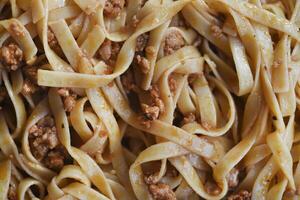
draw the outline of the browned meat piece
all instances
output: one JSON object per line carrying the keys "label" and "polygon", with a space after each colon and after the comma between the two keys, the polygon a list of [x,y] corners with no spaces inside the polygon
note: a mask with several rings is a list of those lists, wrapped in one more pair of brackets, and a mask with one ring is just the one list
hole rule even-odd
{"label": "browned meat piece", "polygon": [[169,185],[161,183],[157,183],[159,184],[152,184],[149,186],[149,190],[151,194],[155,200],[176,200],[176,196],[174,192],[172,190]]}
{"label": "browned meat piece", "polygon": [[147,119],[152,120],[156,120],[158,118],[159,114],[159,107],[157,106],[150,106],[146,104],[141,104],[141,108],[144,115]]}
{"label": "browned meat piece", "polygon": [[238,179],[239,171],[239,170],[235,168],[233,168],[226,177],[228,184],[229,188],[233,188],[237,186],[239,182],[239,177]]}
{"label": "browned meat piece", "polygon": [[222,32],[223,32],[221,28],[220,27],[216,25],[213,25],[209,28],[211,28],[212,33],[214,37],[218,38],[222,37]]}
{"label": "browned meat piece", "polygon": [[109,41],[111,40],[106,39],[100,47],[98,52],[100,57],[107,65],[114,66],[116,60],[119,52],[121,48],[121,47],[120,43]]}
{"label": "browned meat piece", "polygon": [[152,85],[152,87],[150,89],[150,94],[152,98],[159,98],[160,96],[159,89],[157,85]]}
{"label": "browned meat piece", "polygon": [[115,18],[120,15],[121,11],[125,5],[125,0],[106,0],[104,10],[104,16],[111,18]]}
{"label": "browned meat piece", "polygon": [[151,122],[154,120],[158,119],[160,113],[160,109],[159,107],[154,105],[150,106],[146,104],[141,104],[142,114],[142,116],[140,116],[140,124],[146,127],[146,128],[150,128],[151,126]]}
{"label": "browned meat piece", "polygon": [[12,30],[10,31],[16,35],[14,36],[16,36],[20,37],[25,35],[25,34],[21,26],[17,23],[11,23],[9,29]]}
{"label": "browned meat piece", "polygon": [[10,184],[9,187],[8,193],[7,196],[8,200],[17,200],[17,189],[15,185],[14,184]]}
{"label": "browned meat piece", "polygon": [[160,97],[159,89],[157,85],[152,85],[151,89],[150,90],[150,94],[152,98],[152,101],[153,105],[158,106],[161,114],[162,113],[163,113],[165,109],[164,104]]}
{"label": "browned meat piece", "polygon": [[55,35],[51,29],[52,28],[48,27],[47,32],[48,45],[53,49],[56,50],[59,48],[59,44]]}
{"label": "browned meat piece", "polygon": [[33,154],[34,155],[36,159],[40,160],[40,161],[45,157],[49,150],[54,149],[59,143],[59,141],[57,135],[56,129],[53,118],[49,116],[47,116],[39,121],[37,124],[32,126],[29,130],[29,139]]}
{"label": "browned meat piece", "polygon": [[63,97],[64,107],[66,111],[67,112],[71,112],[74,107],[75,107],[76,103],[77,94],[74,93],[70,90],[65,88],[61,88],[58,90],[58,94]]}
{"label": "browned meat piece", "polygon": [[44,161],[44,164],[49,168],[58,171],[63,168],[64,164],[65,156],[66,158],[67,153],[65,149],[61,147],[57,147],[52,151],[50,151]]}
{"label": "browned meat piece", "polygon": [[189,113],[185,115],[183,119],[183,123],[182,121],[183,125],[186,124],[194,122],[196,119],[195,115],[193,114],[195,113]]}
{"label": "browned meat piece", "polygon": [[179,13],[173,17],[170,25],[172,27],[181,27],[188,28],[190,27],[186,20],[184,18],[181,13]]}
{"label": "browned meat piece", "polygon": [[0,48],[0,61],[4,66],[7,70],[12,71],[10,70],[14,71],[18,69],[21,65],[23,60],[23,52],[19,47],[18,45],[14,43],[10,43],[10,44],[5,45]]}
{"label": "browned meat piece", "polygon": [[168,82],[171,93],[174,95],[177,88],[177,83],[173,76],[171,74],[168,79]]}
{"label": "browned meat piece", "polygon": [[38,67],[36,66],[28,66],[30,65],[23,67],[22,70],[26,78],[30,79],[32,82],[37,83],[37,73]]}
{"label": "browned meat piece", "polygon": [[64,105],[65,109],[67,112],[71,112],[74,107],[75,107],[76,103],[76,96],[71,95],[71,96],[66,97],[64,100]]}
{"label": "browned meat piece", "polygon": [[39,90],[39,87],[30,80],[29,79],[25,79],[22,90],[22,94],[27,95],[33,94]]}
{"label": "browned meat piece", "polygon": [[157,174],[153,173],[155,174],[150,174],[149,176],[145,176],[144,179],[145,183],[148,185],[155,184],[159,181],[157,177],[158,177]]}
{"label": "browned meat piece", "polygon": [[251,193],[245,190],[241,190],[238,194],[234,194],[229,196],[227,199],[228,200],[251,200]]}
{"label": "browned meat piece", "polygon": [[149,39],[149,34],[145,33],[141,35],[137,38],[136,45],[136,50],[137,52],[141,52],[145,50],[146,47]]}
{"label": "browned meat piece", "polygon": [[34,157],[38,160],[42,162],[47,167],[54,170],[60,170],[63,165],[63,163],[67,155],[60,143],[57,134],[57,132],[53,117],[47,116],[37,122],[37,124],[33,125],[29,130],[29,144]]}
{"label": "browned meat piece", "polygon": [[149,72],[150,68],[150,63],[148,59],[142,56],[138,55],[136,57],[137,63],[139,67],[142,72],[142,73],[147,74]]}
{"label": "browned meat piece", "polygon": [[220,187],[215,183],[214,182],[209,180],[209,182],[208,180],[205,184],[205,188],[208,193],[212,195],[218,195],[221,191]]}
{"label": "browned meat piece", "polygon": [[133,73],[130,71],[128,71],[124,73],[121,77],[121,81],[124,88],[127,93],[129,93],[131,91],[137,91],[137,87],[135,83],[134,76],[133,78]]}
{"label": "browned meat piece", "polygon": [[184,46],[185,44],[184,38],[182,36],[178,31],[172,31],[165,37],[164,46],[164,54],[166,55],[170,55],[172,54],[176,51]]}

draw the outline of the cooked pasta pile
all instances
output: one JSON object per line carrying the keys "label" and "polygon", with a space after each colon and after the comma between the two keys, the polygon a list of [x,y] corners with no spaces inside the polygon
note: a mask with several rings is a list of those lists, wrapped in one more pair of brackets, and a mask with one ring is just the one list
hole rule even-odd
{"label": "cooked pasta pile", "polygon": [[64,200],[91,199],[108,200],[179,200],[218,199],[239,200],[300,199],[300,130],[298,122],[300,118],[300,0],[292,0],[126,0],[0,0],[0,7],[0,169],[0,199],[18,200],[29,199]]}

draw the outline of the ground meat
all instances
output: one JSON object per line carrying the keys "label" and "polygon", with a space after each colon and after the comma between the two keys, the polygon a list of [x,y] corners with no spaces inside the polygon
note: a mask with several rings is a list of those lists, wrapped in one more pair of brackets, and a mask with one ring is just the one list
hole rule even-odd
{"label": "ground meat", "polygon": [[33,125],[29,130],[29,141],[30,147],[34,157],[41,162],[47,167],[54,170],[60,170],[63,165],[64,161],[67,156],[67,153],[63,151],[63,148],[59,142],[55,125],[53,117],[47,116],[37,122],[37,124]]}
{"label": "ground meat", "polygon": [[226,177],[228,184],[229,188],[233,188],[237,186],[239,182],[239,177],[238,179],[239,174],[239,170],[235,168],[233,168]]}
{"label": "ground meat", "polygon": [[172,190],[169,185],[161,183],[157,183],[159,184],[152,184],[149,186],[149,190],[151,194],[155,200],[176,200],[176,196],[174,192]]}
{"label": "ground meat", "polygon": [[23,56],[23,52],[16,43],[10,43],[6,45],[5,45],[0,48],[0,61],[4,66],[7,70],[12,71],[10,70],[14,71],[18,69],[21,65],[24,58]]}
{"label": "ground meat", "polygon": [[29,79],[25,79],[24,83],[23,84],[22,90],[22,94],[26,95],[30,95],[36,93],[39,89],[39,87],[30,80]]}
{"label": "ground meat", "polygon": [[121,11],[125,5],[125,0],[106,0],[104,10],[104,16],[111,18],[115,18],[120,15]]}
{"label": "ground meat", "polygon": [[215,25],[212,25],[210,28],[213,36],[217,38],[220,38],[222,35],[222,30],[219,26]]}
{"label": "ground meat", "polygon": [[21,26],[17,23],[11,23],[9,28],[13,34],[14,34],[19,37],[24,36],[25,34]]}
{"label": "ground meat", "polygon": [[48,27],[47,32],[48,45],[53,49],[56,50],[59,48],[59,44],[56,37],[55,36],[55,35],[51,29],[52,28]]}
{"label": "ground meat", "polygon": [[124,73],[121,77],[121,81],[124,88],[127,93],[130,93],[128,92],[132,91],[136,92],[137,90],[137,86],[136,86],[133,74],[131,71],[128,71]]}
{"label": "ground meat", "polygon": [[131,23],[132,23],[132,27],[136,28],[138,24],[140,21],[135,14],[132,18]]}
{"label": "ground meat", "polygon": [[58,90],[58,94],[63,98],[64,106],[66,112],[71,112],[73,108],[74,108],[76,104],[77,94],[74,93],[70,90],[65,88],[61,88]]}
{"label": "ground meat", "polygon": [[147,185],[155,184],[159,181],[158,178],[157,174],[150,174],[149,176],[145,176],[144,179],[144,180]]}
{"label": "ground meat", "polygon": [[114,66],[119,52],[121,48],[121,47],[120,43],[109,41],[111,40],[106,39],[102,44],[98,52],[100,57],[107,65]]}
{"label": "ground meat", "polygon": [[32,149],[34,157],[40,161],[45,157],[49,150],[54,149],[59,143],[59,139],[58,141],[56,129],[54,125],[54,121],[52,117],[48,116],[39,121],[37,124],[32,126],[29,130],[29,137],[30,145]]}
{"label": "ground meat", "polygon": [[180,33],[181,32],[176,31],[172,31],[165,37],[164,46],[164,54],[166,55],[170,55],[174,53],[176,51],[181,48],[185,45],[185,43],[184,39]]}
{"label": "ground meat", "polygon": [[159,106],[160,113],[163,113],[165,109],[163,101],[161,100],[159,90],[157,85],[152,85],[151,89],[150,90],[150,94],[152,98],[152,101],[153,105],[157,106],[158,108]]}
{"label": "ground meat", "polygon": [[179,13],[173,17],[171,22],[170,25],[172,27],[183,27],[187,28],[190,27],[186,20],[184,18],[181,13]]}
{"label": "ground meat", "polygon": [[17,200],[17,191],[15,190],[17,190],[15,185],[13,184],[9,184],[9,187],[7,195],[7,199],[10,200]]}
{"label": "ground meat", "polygon": [[50,151],[44,161],[44,163],[47,167],[52,169],[58,171],[63,168],[65,158],[67,153],[65,149],[63,147],[59,146],[52,151]]}
{"label": "ground meat", "polygon": [[150,89],[150,94],[152,98],[159,98],[160,96],[159,90],[157,85],[152,85]]}
{"label": "ground meat", "polygon": [[28,66],[30,65],[26,66],[22,68],[23,74],[24,74],[26,78],[30,79],[32,82],[37,83],[37,73],[38,67],[36,66]]}
{"label": "ground meat", "polygon": [[212,195],[218,195],[221,191],[220,187],[215,183],[212,181],[207,181],[205,184],[205,189],[207,192],[208,193]]}
{"label": "ground meat", "polygon": [[136,57],[137,63],[139,67],[142,72],[142,73],[146,74],[149,73],[150,67],[150,63],[148,59],[142,56],[138,55]]}
{"label": "ground meat", "polygon": [[170,90],[173,95],[175,94],[177,88],[177,84],[176,81],[172,75],[171,74],[168,78],[168,82]]}
{"label": "ground meat", "polygon": [[238,194],[236,194],[231,195],[226,199],[229,200],[251,200],[251,193],[245,190],[240,191]]}
{"label": "ground meat", "polygon": [[149,38],[149,34],[145,33],[139,36],[138,37],[136,43],[136,50],[137,52],[141,52],[144,51],[147,45]]}
{"label": "ground meat", "polygon": [[186,124],[194,122],[196,119],[195,115],[193,114],[195,113],[189,113],[185,115],[182,122],[183,125]]}
{"label": "ground meat", "polygon": [[159,113],[160,111],[158,106],[150,106],[146,104],[141,104],[141,108],[144,115],[147,119],[151,120],[155,120],[159,117]]}
{"label": "ground meat", "polygon": [[150,128],[151,126],[151,122],[154,120],[158,119],[160,113],[160,109],[159,107],[154,105],[150,106],[146,104],[141,104],[142,114],[140,121],[141,125],[145,126],[146,128]]}

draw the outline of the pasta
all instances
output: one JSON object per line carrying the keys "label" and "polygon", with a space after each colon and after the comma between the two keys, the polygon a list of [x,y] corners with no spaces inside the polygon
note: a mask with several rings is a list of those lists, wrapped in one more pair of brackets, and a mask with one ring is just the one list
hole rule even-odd
{"label": "pasta", "polygon": [[77,0],[0,0],[0,200],[79,200],[188,200],[204,199],[213,200],[267,200],[274,199],[294,200],[300,198],[300,131],[299,127],[300,91],[300,0]]}

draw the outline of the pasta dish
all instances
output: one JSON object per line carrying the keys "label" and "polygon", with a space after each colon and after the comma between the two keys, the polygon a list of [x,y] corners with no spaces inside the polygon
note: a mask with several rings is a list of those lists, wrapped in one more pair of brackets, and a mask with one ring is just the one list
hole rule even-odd
{"label": "pasta dish", "polygon": [[0,0],[0,200],[136,200],[274,200],[300,200],[300,0]]}

